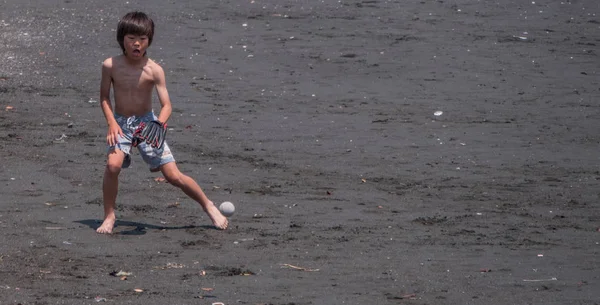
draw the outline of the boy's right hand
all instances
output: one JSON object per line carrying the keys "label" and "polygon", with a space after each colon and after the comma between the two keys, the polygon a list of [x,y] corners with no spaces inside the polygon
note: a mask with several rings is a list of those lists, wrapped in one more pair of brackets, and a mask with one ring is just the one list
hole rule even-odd
{"label": "boy's right hand", "polygon": [[109,124],[107,136],[107,144],[110,146],[115,146],[118,142],[118,138],[119,136],[124,137],[122,130],[118,124]]}

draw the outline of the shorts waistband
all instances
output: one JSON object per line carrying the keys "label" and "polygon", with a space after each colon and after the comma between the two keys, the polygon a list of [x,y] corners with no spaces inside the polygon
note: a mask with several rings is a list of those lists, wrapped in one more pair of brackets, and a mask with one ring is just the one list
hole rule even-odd
{"label": "shorts waistband", "polygon": [[141,116],[132,116],[128,117],[118,114],[115,113],[114,116],[115,120],[123,127],[124,126],[135,126],[142,122],[146,122],[154,120],[155,116],[153,111],[151,111]]}
{"label": "shorts waistband", "polygon": [[117,114],[119,113],[114,113],[114,117],[116,118],[123,119],[131,119],[135,120],[137,119],[149,117],[153,117],[154,116],[154,112],[152,111],[150,111],[145,114],[140,116],[132,116],[128,117],[123,115]]}

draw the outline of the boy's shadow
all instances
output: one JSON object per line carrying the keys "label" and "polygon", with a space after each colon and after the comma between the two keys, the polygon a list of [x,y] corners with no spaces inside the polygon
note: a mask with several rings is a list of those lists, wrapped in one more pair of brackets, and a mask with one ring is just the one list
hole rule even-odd
{"label": "boy's shadow", "polygon": [[[160,226],[138,222],[117,220],[115,223],[115,229],[119,227],[134,227],[133,229],[120,231],[118,230],[113,230],[112,234],[121,235],[143,235],[147,233],[146,231],[147,229],[158,230],[171,230],[192,229],[196,228],[211,229],[216,229],[212,226],[205,225],[199,226],[192,225],[182,226]],[[86,219],[84,220],[75,221],[75,222],[86,225],[94,230],[100,227],[102,222],[98,220],[94,219]]]}

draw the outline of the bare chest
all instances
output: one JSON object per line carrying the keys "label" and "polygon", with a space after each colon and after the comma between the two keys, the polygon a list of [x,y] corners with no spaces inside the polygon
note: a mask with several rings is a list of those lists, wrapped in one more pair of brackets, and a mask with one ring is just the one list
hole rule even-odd
{"label": "bare chest", "polygon": [[113,77],[113,85],[116,90],[134,91],[143,90],[149,90],[154,86],[154,82],[151,74],[149,69],[117,69],[113,71],[112,79]]}

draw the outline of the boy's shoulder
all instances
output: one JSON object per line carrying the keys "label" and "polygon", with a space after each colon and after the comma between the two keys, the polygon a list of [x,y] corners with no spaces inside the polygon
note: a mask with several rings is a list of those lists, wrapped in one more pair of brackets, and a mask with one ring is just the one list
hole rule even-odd
{"label": "boy's shoulder", "polygon": [[122,62],[123,55],[117,55],[119,56],[115,56],[107,58],[103,61],[103,66],[110,68],[111,68],[115,65],[117,65],[121,62]]}
{"label": "boy's shoulder", "polygon": [[164,71],[160,64],[149,58],[148,58],[146,63],[144,67],[149,68],[153,75],[159,75],[164,74]]}
{"label": "boy's shoulder", "polygon": [[150,58],[148,58],[147,61],[146,65],[152,68],[162,69],[162,67],[156,62]]}

